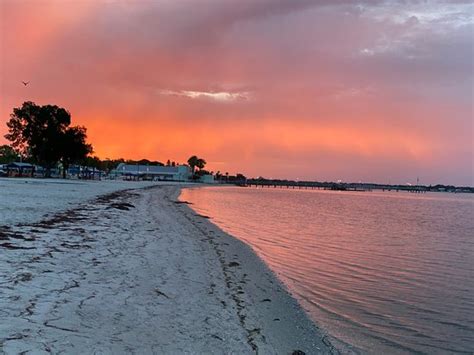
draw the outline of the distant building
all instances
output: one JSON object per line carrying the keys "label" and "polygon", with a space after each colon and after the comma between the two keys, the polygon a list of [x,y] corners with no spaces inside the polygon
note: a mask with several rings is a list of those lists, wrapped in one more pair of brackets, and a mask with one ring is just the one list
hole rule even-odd
{"label": "distant building", "polygon": [[34,172],[34,165],[28,163],[18,162],[12,162],[14,163],[10,163],[3,166],[3,169],[9,177],[32,177]]}
{"label": "distant building", "polygon": [[115,170],[111,172],[111,176],[121,176],[125,178],[152,180],[184,181],[188,181],[191,176],[191,171],[190,167],[186,165],[168,166],[143,165],[120,163]]}
{"label": "distant building", "polygon": [[93,167],[84,166],[76,165],[71,165],[67,170],[67,176],[70,178],[92,180],[101,180],[103,175],[105,175],[106,174],[102,171]]}
{"label": "distant building", "polygon": [[214,176],[215,175],[207,174],[206,174],[199,177],[199,181],[203,183],[216,183]]}
{"label": "distant building", "polygon": [[34,165],[33,177],[44,177],[46,172],[44,168],[43,167],[38,165]]}

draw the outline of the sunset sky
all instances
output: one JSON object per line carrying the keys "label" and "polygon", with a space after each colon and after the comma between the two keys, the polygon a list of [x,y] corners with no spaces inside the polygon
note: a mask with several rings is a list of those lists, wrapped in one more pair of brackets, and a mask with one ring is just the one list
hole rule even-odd
{"label": "sunset sky", "polygon": [[[471,1],[285,0],[145,0],[141,1],[53,0],[0,0],[0,144],[5,143],[6,123],[12,110],[26,101],[63,106],[71,112],[74,124],[85,125],[96,154],[102,158],[143,158],[184,162],[192,153],[207,159],[209,170],[275,178],[412,183],[443,183],[473,185],[473,79],[474,7]],[[31,82],[26,88],[21,80]]]}

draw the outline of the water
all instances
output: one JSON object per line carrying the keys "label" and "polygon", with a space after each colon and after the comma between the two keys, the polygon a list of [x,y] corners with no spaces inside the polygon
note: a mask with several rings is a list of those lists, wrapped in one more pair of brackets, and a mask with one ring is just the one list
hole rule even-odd
{"label": "water", "polygon": [[213,221],[226,231],[251,245],[287,286],[314,320],[333,337],[333,341],[346,349],[364,353],[474,353],[474,196],[459,194],[418,194],[387,192],[339,192],[308,190],[262,189],[231,187],[210,187],[184,190],[180,198],[193,203],[192,207],[200,213],[211,216]]}

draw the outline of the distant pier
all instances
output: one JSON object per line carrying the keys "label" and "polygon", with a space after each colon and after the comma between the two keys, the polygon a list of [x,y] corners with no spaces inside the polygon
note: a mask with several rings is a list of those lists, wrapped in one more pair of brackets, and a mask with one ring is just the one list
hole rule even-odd
{"label": "distant pier", "polygon": [[403,191],[413,193],[426,193],[429,189],[423,186],[381,185],[366,183],[345,183],[323,182],[280,180],[249,179],[244,182],[243,181],[237,185],[245,187],[266,188],[295,189],[316,190],[347,191],[353,191],[364,192],[376,190],[400,192]]}

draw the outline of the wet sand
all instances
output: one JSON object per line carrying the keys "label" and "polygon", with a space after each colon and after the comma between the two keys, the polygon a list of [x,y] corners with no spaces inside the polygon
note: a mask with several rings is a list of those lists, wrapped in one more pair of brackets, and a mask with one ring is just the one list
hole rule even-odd
{"label": "wet sand", "polygon": [[225,353],[298,354],[336,353],[323,334],[311,321],[272,273],[247,245],[221,231],[204,216],[198,215],[184,203],[177,201],[180,187],[175,185],[162,185],[155,187],[115,192],[35,223],[0,228],[0,351],[9,354],[30,353]]}

